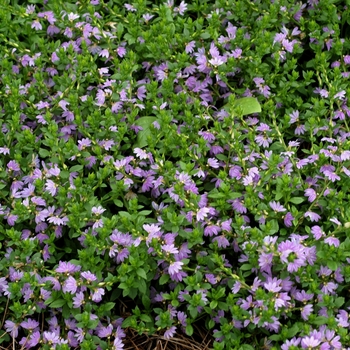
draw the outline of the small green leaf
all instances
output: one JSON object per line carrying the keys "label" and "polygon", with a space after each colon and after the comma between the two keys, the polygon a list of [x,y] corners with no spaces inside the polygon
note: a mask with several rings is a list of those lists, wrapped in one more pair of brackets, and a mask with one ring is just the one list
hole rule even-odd
{"label": "small green leaf", "polygon": [[299,204],[303,202],[304,200],[304,198],[300,197],[294,197],[292,198],[288,201],[294,204]]}
{"label": "small green leaf", "polygon": [[216,300],[212,300],[214,301],[211,301],[210,306],[211,309],[215,309],[218,303]]}
{"label": "small green leaf", "polygon": [[169,278],[169,275],[165,274],[161,276],[159,280],[159,284],[162,285],[163,285],[168,282]]}
{"label": "small green leaf", "polygon": [[[245,97],[235,100],[233,103],[234,107],[240,107],[242,110],[242,116],[246,115],[261,112],[261,107],[257,99],[252,97]],[[226,104],[224,107],[225,111],[226,110],[230,107]]]}
{"label": "small green leaf", "polygon": [[148,315],[142,314],[140,317],[141,320],[145,322],[152,322],[152,320]]}
{"label": "small green leaf", "polygon": [[66,300],[62,299],[58,299],[54,301],[50,304],[51,309],[52,308],[59,308],[66,304]]}
{"label": "small green leaf", "polygon": [[186,328],[186,333],[188,336],[192,336],[193,332],[193,328],[192,325],[187,325]]}
{"label": "small green leaf", "polygon": [[327,324],[328,320],[328,318],[324,316],[317,316],[313,322],[312,323],[319,326],[322,325]]}
{"label": "small green leaf", "polygon": [[246,344],[242,345],[239,349],[240,350],[255,350],[252,346],[248,344]]}
{"label": "small green leaf", "polygon": [[333,271],[337,270],[338,266],[338,265],[337,261],[332,260],[328,260],[327,263],[327,267]]}
{"label": "small green leaf", "polygon": [[137,141],[134,145],[134,148],[139,147],[137,148],[142,148],[148,145],[147,137],[152,135],[150,128],[150,126],[153,122],[157,120],[157,118],[156,117],[146,116],[147,117],[142,117],[135,121],[135,125],[140,126],[141,126],[143,130],[140,130],[137,135]]}
{"label": "small green leaf", "polygon": [[148,279],[147,278],[146,272],[141,268],[138,268],[136,272],[138,276],[144,279]]}

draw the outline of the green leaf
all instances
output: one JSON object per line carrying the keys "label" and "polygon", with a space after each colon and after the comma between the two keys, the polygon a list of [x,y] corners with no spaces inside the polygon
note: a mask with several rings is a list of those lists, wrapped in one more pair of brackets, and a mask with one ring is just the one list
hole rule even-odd
{"label": "green leaf", "polygon": [[[252,97],[246,97],[235,100],[233,103],[234,107],[240,107],[242,110],[243,116],[245,115],[262,112],[261,111],[261,107],[257,99]],[[223,108],[228,109],[229,105],[227,105]]]}
{"label": "green leaf", "polygon": [[338,265],[337,261],[332,260],[328,260],[327,263],[327,267],[333,271],[337,270],[338,266]]}
{"label": "green leaf", "polygon": [[152,322],[152,320],[148,315],[142,314],[140,317],[141,320],[145,322]]}
{"label": "green leaf", "polygon": [[252,346],[248,344],[246,344],[242,345],[239,349],[240,350],[255,350]]}
{"label": "green leaf", "polygon": [[168,282],[169,278],[169,275],[165,274],[161,276],[159,280],[159,284],[162,285],[163,285]]}
{"label": "green leaf", "polygon": [[186,328],[186,333],[188,336],[192,336],[193,332],[193,328],[192,325],[187,325]]}
{"label": "green leaf", "polygon": [[288,330],[288,338],[292,338],[293,337],[298,333],[299,329],[298,325],[296,324],[295,324],[290,328]]}
{"label": "green leaf", "polygon": [[135,121],[135,125],[140,126],[144,129],[140,131],[139,131],[137,135],[137,142],[133,145],[134,148],[139,147],[137,148],[142,148],[148,145],[147,137],[152,135],[150,128],[150,126],[153,122],[157,120],[157,118],[155,117],[148,116],[146,117],[142,117]]}
{"label": "green leaf", "polygon": [[244,264],[239,268],[243,271],[247,270],[251,270],[252,269],[252,265],[250,264]]}
{"label": "green leaf", "polygon": [[210,306],[211,309],[215,309],[218,303],[216,300],[212,300],[214,301],[211,301]]}
{"label": "green leaf", "polygon": [[147,277],[146,273],[143,269],[139,268],[138,268],[136,272],[138,276],[144,279],[147,279]]}
{"label": "green leaf", "polygon": [[115,304],[114,302],[107,302],[107,303],[103,305],[105,311],[108,311],[114,308]]}
{"label": "green leaf", "polygon": [[292,198],[288,201],[294,204],[299,204],[303,202],[304,200],[304,198],[300,197],[294,197]]}
{"label": "green leaf", "polygon": [[52,308],[59,308],[66,304],[66,300],[62,299],[58,299],[54,301],[50,304],[51,309]]}
{"label": "green leaf", "polygon": [[338,308],[339,308],[343,305],[345,301],[344,297],[339,297],[335,299],[335,301],[334,305]]}
{"label": "green leaf", "polygon": [[317,316],[313,322],[312,323],[319,326],[322,325],[327,324],[328,320],[328,318],[324,316]]}
{"label": "green leaf", "polygon": [[79,172],[85,167],[82,165],[78,165],[80,164],[73,166],[70,168],[70,172]]}
{"label": "green leaf", "polygon": [[49,156],[50,154],[51,153],[47,150],[42,148],[39,149],[39,154],[41,158],[45,158]]}

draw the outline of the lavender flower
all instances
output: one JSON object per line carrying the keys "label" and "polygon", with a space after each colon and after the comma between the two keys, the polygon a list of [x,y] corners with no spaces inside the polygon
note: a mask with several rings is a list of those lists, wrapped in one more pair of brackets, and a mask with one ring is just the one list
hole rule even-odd
{"label": "lavender flower", "polygon": [[283,212],[287,210],[278,202],[273,201],[269,203],[270,207],[277,213],[278,212]]}

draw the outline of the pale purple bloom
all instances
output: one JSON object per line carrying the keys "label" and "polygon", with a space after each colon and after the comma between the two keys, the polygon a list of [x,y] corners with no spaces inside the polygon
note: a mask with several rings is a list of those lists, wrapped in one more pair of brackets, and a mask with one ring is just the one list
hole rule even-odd
{"label": "pale purple bloom", "polygon": [[105,292],[103,288],[96,288],[93,293],[92,298],[91,296],[92,301],[99,302],[102,300],[102,296],[106,293]]}
{"label": "pale purple bloom", "polygon": [[193,53],[196,43],[195,41],[192,41],[188,43],[185,48],[185,52],[188,53]]}
{"label": "pale purple bloom", "polygon": [[24,321],[20,324],[22,328],[33,331],[34,330],[39,326],[39,322],[37,322],[37,321],[30,318],[29,318],[25,321]]}
{"label": "pale purple bloom", "polygon": [[309,219],[313,222],[318,222],[321,218],[321,216],[316,213],[309,211],[307,211],[304,215],[304,217],[309,217]]}
{"label": "pale purple bloom", "polygon": [[284,217],[284,223],[286,227],[291,227],[293,224],[293,222],[292,222],[294,219],[293,215],[289,212],[287,212],[287,213]]}
{"label": "pale purple bloom", "polygon": [[47,342],[53,344],[58,344],[60,340],[59,336],[54,332],[43,331],[43,339]]}
{"label": "pale purple bloom", "polygon": [[18,331],[19,325],[14,323],[14,322],[10,320],[6,320],[5,324],[5,328],[6,332],[10,333],[11,337],[13,338],[17,338],[18,336]]}
{"label": "pale purple bloom", "polygon": [[5,154],[3,155],[10,154],[10,150],[9,148],[5,146],[6,147],[0,147],[0,154]]}
{"label": "pale purple bloom", "polygon": [[143,150],[139,148],[135,148],[134,151],[134,152],[139,159],[148,159],[149,157],[147,153]]}
{"label": "pale purple bloom", "polygon": [[170,327],[164,334],[164,337],[165,339],[169,339],[173,337],[176,331],[176,327],[174,326]]}
{"label": "pale purple bloom", "polygon": [[331,246],[333,245],[335,247],[339,247],[340,243],[339,239],[334,237],[329,237],[327,238],[323,241]]}
{"label": "pale purple bloom", "polygon": [[55,270],[56,272],[68,274],[80,271],[81,267],[73,264],[69,262],[59,261],[59,265]]}
{"label": "pale purple bloom", "polygon": [[308,197],[308,201],[311,202],[312,202],[316,199],[317,195],[316,191],[314,189],[310,188],[306,189],[304,193],[306,194],[304,195]]}
{"label": "pale purple bloom", "polygon": [[102,206],[97,206],[99,207],[92,207],[91,211],[92,211],[93,214],[98,215],[102,214],[106,209],[102,208]]}
{"label": "pale purple bloom", "polygon": [[161,247],[163,251],[169,254],[178,254],[179,252],[179,250],[173,245],[175,244],[169,244],[165,245],[162,245]]}
{"label": "pale purple bloom", "polygon": [[240,281],[236,281],[231,290],[233,294],[237,294],[239,291],[241,287],[241,283]]}
{"label": "pale purple bloom", "polygon": [[182,0],[179,6],[180,7],[175,7],[174,10],[174,12],[178,12],[181,16],[183,16],[185,11],[187,10],[187,4],[183,1]]}
{"label": "pale purple bloom", "polygon": [[325,282],[322,287],[321,290],[324,294],[334,294],[336,289],[338,288],[338,284],[337,284],[333,282]]}
{"label": "pale purple bloom", "polygon": [[116,51],[117,51],[118,56],[122,58],[123,57],[124,57],[126,53],[126,49],[122,46],[119,46]]}
{"label": "pale purple bloom", "polygon": [[326,235],[325,234],[321,228],[317,225],[311,228],[311,232],[316,240],[319,240],[322,236]]}
{"label": "pale purple bloom", "polygon": [[286,340],[286,342],[281,346],[281,350],[287,350],[292,346],[296,346],[294,347],[298,346],[301,340],[301,338],[295,338],[295,337],[290,340]]}
{"label": "pale purple bloom", "polygon": [[52,180],[48,179],[47,178],[45,185],[45,190],[51,194],[53,196],[55,196],[57,192],[57,187],[59,186],[55,184]]}
{"label": "pale purple bloom", "polygon": [[310,337],[306,336],[308,337],[304,337],[301,342],[302,348],[306,349],[310,349],[315,348],[321,343],[321,340],[318,339],[313,336]]}
{"label": "pale purple bloom", "polygon": [[79,308],[80,306],[84,304],[84,293],[82,292],[78,292],[73,298],[73,307],[75,308]]}
{"label": "pale purple bloom", "polygon": [[301,312],[301,316],[305,321],[308,320],[310,314],[311,314],[313,310],[313,306],[312,304],[308,304],[303,307]]}
{"label": "pale purple bloom", "polygon": [[9,170],[16,171],[20,171],[20,167],[18,163],[16,161],[12,160],[8,162],[7,167]]}
{"label": "pale purple bloom", "polygon": [[88,283],[92,283],[90,282],[95,281],[97,280],[97,278],[94,274],[89,271],[86,271],[81,273],[81,276],[86,279]]}
{"label": "pale purple bloom", "polygon": [[270,207],[277,213],[278,212],[282,212],[286,211],[286,208],[285,208],[278,202],[273,201],[269,203]]}
{"label": "pale purple bloom", "polygon": [[71,276],[70,275],[64,283],[62,287],[62,289],[64,293],[68,293],[75,294],[77,289],[77,283],[74,277]]}
{"label": "pale purple bloom", "polygon": [[282,288],[280,284],[281,284],[281,280],[274,278],[268,277],[267,282],[266,282],[262,285],[270,292],[275,293],[279,292]]}
{"label": "pale purple bloom", "polygon": [[170,276],[171,275],[172,277],[172,275],[176,274],[182,270],[182,266],[184,263],[180,261],[177,261],[170,263],[168,270]]}
{"label": "pale purple bloom", "polygon": [[345,94],[346,94],[345,90],[343,90],[334,95],[335,100],[336,99],[343,100],[345,99]]}
{"label": "pale purple bloom", "polygon": [[204,207],[200,209],[199,210],[196,215],[197,221],[202,221],[207,217],[209,212],[210,212],[210,209],[208,207]]}
{"label": "pale purple bloom", "polygon": [[124,346],[124,345],[121,339],[117,337],[116,337],[113,343],[113,347],[112,350],[123,350]]}
{"label": "pale purple bloom", "polygon": [[292,124],[298,121],[299,119],[299,111],[297,110],[295,111],[294,111],[289,115],[290,117],[290,122],[288,123]]}
{"label": "pale purple bloom", "polygon": [[208,161],[208,165],[213,168],[215,168],[215,169],[220,167],[219,161],[217,159],[213,158],[209,158]]}

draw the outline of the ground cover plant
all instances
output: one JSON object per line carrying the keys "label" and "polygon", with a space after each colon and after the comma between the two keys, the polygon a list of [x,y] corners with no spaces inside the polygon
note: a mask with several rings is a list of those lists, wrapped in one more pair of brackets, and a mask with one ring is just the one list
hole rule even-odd
{"label": "ground cover plant", "polygon": [[191,337],[199,321],[213,336],[212,349],[350,349],[349,323],[350,261],[350,189],[349,70],[349,1],[309,0],[304,2],[231,0],[159,1],[30,1],[4,0],[0,6],[0,185],[0,347],[17,349],[123,349],[128,330],[144,336],[157,334],[167,341],[178,334]]}

